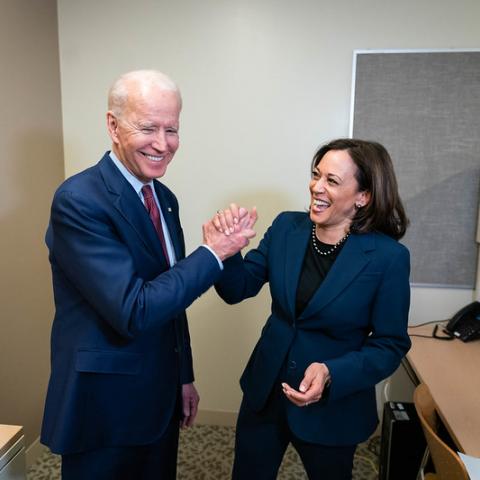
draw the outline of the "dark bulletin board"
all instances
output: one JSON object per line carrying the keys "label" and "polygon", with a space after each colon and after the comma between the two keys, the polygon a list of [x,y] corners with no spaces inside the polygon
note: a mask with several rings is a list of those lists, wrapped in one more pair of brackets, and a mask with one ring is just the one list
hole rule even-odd
{"label": "dark bulletin board", "polygon": [[455,51],[355,52],[352,103],[351,136],[379,141],[389,150],[393,160],[401,193],[411,224],[402,242],[410,248],[412,264],[411,282],[420,285],[473,288],[475,284],[478,249],[475,241],[479,203],[480,165],[480,51]]}

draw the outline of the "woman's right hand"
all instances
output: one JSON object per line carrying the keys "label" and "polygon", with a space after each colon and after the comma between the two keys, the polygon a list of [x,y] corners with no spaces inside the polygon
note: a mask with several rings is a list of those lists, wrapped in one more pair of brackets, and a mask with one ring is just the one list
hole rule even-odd
{"label": "woman's right hand", "polygon": [[247,229],[247,230],[252,229],[258,217],[256,207],[253,207],[251,211],[249,211],[243,207],[239,207],[236,203],[231,203],[229,207],[223,210],[218,210],[215,216],[213,217],[212,222],[217,231],[221,232],[228,236],[232,233]]}
{"label": "woman's right hand", "polygon": [[331,380],[328,368],[324,363],[313,362],[306,370],[302,382],[301,382],[298,390],[296,390],[286,383],[282,383],[283,392],[291,402],[300,407],[305,407],[320,400],[324,390]]}

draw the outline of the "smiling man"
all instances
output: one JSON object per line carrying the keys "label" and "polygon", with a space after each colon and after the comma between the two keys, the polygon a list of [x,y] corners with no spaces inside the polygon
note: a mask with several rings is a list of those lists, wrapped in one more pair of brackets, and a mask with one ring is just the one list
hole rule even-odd
{"label": "smiling man", "polygon": [[179,146],[180,92],[171,79],[157,71],[134,71],[121,76],[110,89],[107,125],[113,148],[96,165],[66,180],[55,193],[46,239],[52,271],[56,310],[51,339],[51,375],[47,395],[41,439],[54,452],[62,455],[62,476],[64,480],[89,479],[116,480],[175,479],[179,425],[190,426],[196,415],[199,398],[193,383],[192,358],[185,309],[220,277],[224,260],[247,245],[254,233],[249,226],[226,235],[205,223],[203,230],[204,243],[186,257],[176,198],[170,190],[155,178],[163,177]]}
{"label": "smiling man", "polygon": [[113,144],[113,152],[133,175],[142,182],[147,183],[153,178],[163,177],[168,166],[179,146],[179,118],[181,107],[181,99],[179,91],[173,82],[167,77],[159,73],[148,73],[141,71],[128,74],[123,76],[112,86],[109,96],[109,110],[107,114],[107,125]]}

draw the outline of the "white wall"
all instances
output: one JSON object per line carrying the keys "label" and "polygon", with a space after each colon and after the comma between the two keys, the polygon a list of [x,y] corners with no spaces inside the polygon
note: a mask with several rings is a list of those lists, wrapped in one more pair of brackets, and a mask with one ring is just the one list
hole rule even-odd
{"label": "white wall", "polygon": [[[178,195],[189,252],[201,241],[201,223],[232,199],[246,205],[257,205],[261,217],[257,226],[261,235],[277,213],[283,210],[302,210],[308,203],[307,184],[310,159],[318,145],[329,139],[348,135],[352,56],[353,49],[424,48],[459,48],[478,47],[480,43],[480,4],[476,1],[403,0],[349,0],[341,1],[299,0],[293,2],[282,0],[178,0],[174,2],[146,0],[101,0],[58,0],[64,134],[67,176],[94,164],[109,146],[105,128],[106,92],[113,79],[122,72],[138,68],[157,68],[171,75],[180,84],[184,99],[181,132],[182,146],[164,180]],[[240,398],[238,379],[269,309],[269,299],[266,291],[257,298],[235,307],[226,307],[209,291],[190,310],[190,321],[196,365],[197,384],[200,389],[203,410],[237,411]],[[412,323],[446,317],[473,297],[470,290],[413,289]]]}

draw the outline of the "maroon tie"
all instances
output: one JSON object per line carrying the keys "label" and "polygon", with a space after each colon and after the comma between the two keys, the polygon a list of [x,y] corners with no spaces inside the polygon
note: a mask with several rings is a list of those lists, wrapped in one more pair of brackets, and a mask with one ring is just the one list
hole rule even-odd
{"label": "maroon tie", "polygon": [[159,210],[155,201],[152,190],[150,185],[146,185],[142,187],[142,192],[144,199],[146,208],[152,221],[156,231],[161,243],[164,254],[168,264],[169,264],[169,257],[167,251],[165,239],[163,231],[161,219]]}

